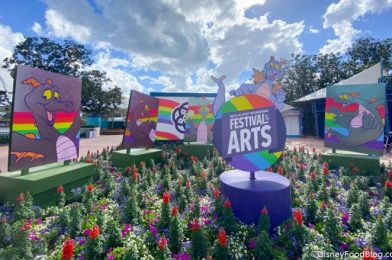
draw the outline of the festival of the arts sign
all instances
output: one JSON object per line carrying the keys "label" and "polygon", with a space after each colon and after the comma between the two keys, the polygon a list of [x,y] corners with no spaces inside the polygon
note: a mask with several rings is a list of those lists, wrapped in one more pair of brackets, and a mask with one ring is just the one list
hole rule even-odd
{"label": "festival of the arts sign", "polygon": [[277,137],[276,114],[277,111],[275,107],[271,106],[272,107],[266,107],[262,109],[256,109],[244,111],[239,111],[222,114],[222,152],[221,156],[224,158],[228,158],[237,155],[251,153],[256,151],[269,150],[273,150],[277,148]]}

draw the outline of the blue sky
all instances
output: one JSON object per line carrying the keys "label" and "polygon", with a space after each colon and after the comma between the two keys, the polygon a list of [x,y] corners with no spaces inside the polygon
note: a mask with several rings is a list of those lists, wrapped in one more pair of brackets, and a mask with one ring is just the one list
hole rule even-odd
{"label": "blue sky", "polygon": [[[289,58],[291,53],[303,53],[312,54],[342,51],[351,45],[354,40],[361,37],[370,37],[381,39],[392,37],[390,26],[392,22],[392,0],[337,0],[333,1],[319,0],[201,0],[197,1],[185,0],[136,0],[132,1],[120,0],[113,1],[99,0],[71,0],[63,1],[49,0],[41,1],[5,0],[0,2],[0,60],[12,54],[12,47],[26,36],[45,36],[57,41],[71,39],[81,42],[93,51],[95,62],[91,68],[104,70],[113,81],[108,87],[118,84],[123,90],[126,97],[132,88],[144,92],[161,91],[215,92],[217,88],[208,76],[224,74],[228,76],[226,83],[229,89],[250,78],[251,68],[261,68],[271,55],[280,58]],[[0,74],[10,87],[12,81],[4,70],[0,70]]]}

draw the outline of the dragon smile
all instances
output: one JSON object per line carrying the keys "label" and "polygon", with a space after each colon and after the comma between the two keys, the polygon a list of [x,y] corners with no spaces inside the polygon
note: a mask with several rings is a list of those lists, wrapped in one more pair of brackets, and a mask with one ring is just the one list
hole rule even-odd
{"label": "dragon smile", "polygon": [[47,112],[47,118],[49,122],[52,122],[53,120],[53,113],[49,111],[45,111]]}

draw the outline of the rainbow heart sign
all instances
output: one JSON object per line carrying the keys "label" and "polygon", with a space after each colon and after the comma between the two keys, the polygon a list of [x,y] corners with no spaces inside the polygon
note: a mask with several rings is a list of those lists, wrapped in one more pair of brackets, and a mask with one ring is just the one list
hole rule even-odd
{"label": "rainbow heart sign", "polygon": [[232,166],[240,170],[252,172],[264,170],[277,161],[282,154],[284,149],[286,137],[286,127],[282,115],[273,103],[267,99],[261,96],[253,94],[245,94],[245,95],[234,97],[222,105],[215,116],[215,121],[213,131],[213,143],[222,157]]}

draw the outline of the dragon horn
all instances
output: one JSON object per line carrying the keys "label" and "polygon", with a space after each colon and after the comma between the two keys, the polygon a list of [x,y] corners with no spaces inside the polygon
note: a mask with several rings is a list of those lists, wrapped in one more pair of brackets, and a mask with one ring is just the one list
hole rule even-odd
{"label": "dragon horn", "polygon": [[27,79],[22,81],[23,84],[31,84],[34,88],[39,86],[40,85],[41,85],[39,81],[32,77],[31,77]]}

